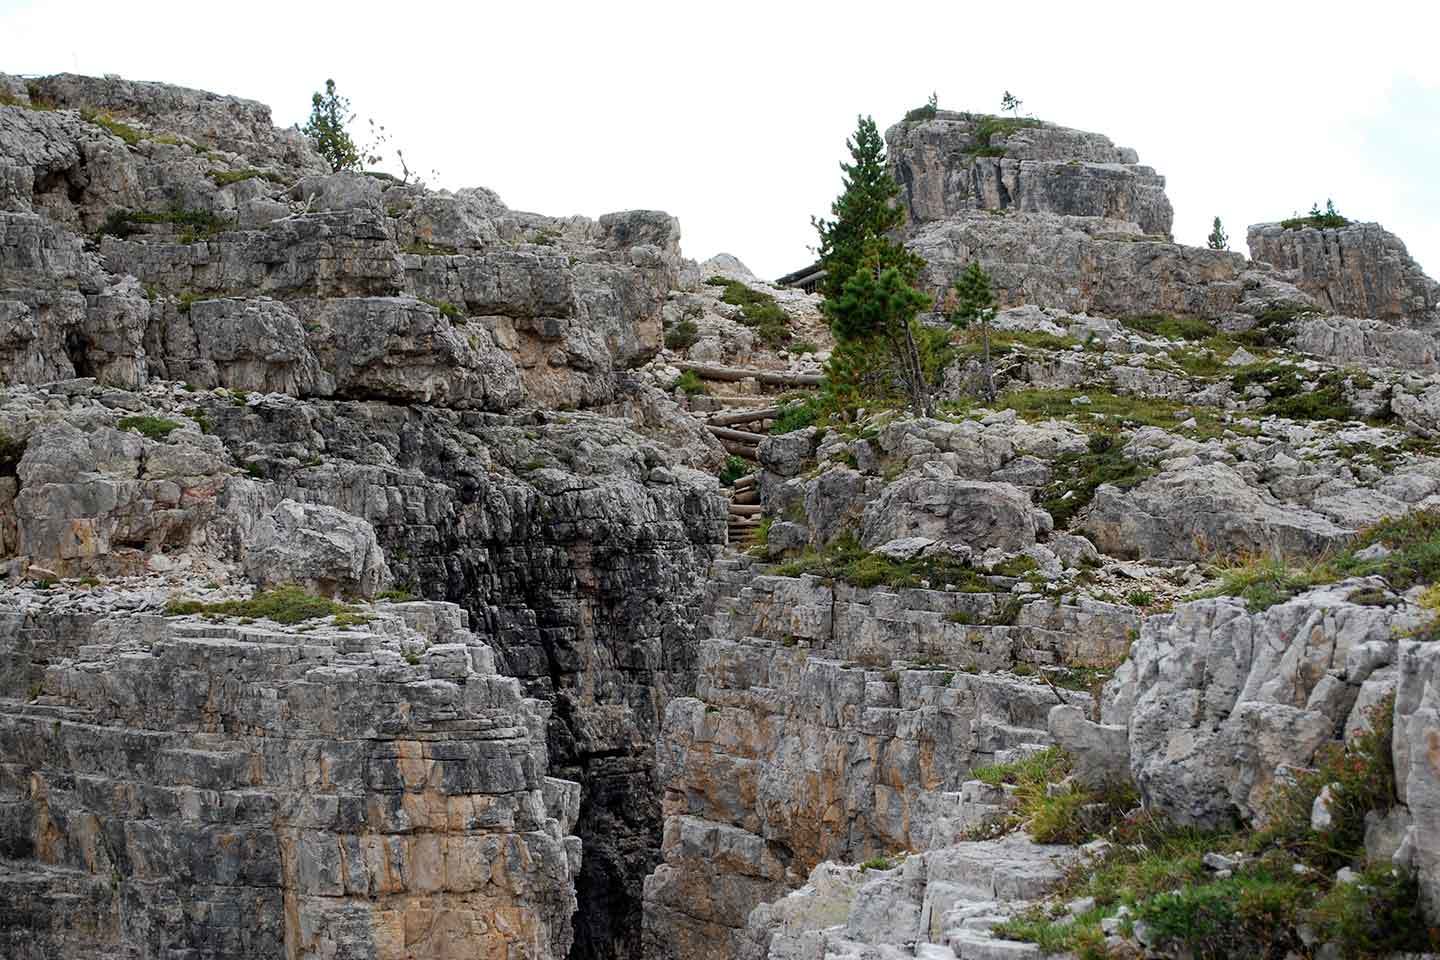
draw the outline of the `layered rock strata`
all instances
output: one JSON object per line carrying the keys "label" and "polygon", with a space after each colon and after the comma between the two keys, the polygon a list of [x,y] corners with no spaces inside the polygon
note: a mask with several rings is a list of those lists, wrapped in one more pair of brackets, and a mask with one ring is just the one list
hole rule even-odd
{"label": "layered rock strata", "polygon": [[1252,259],[1273,265],[1287,279],[1315,299],[1327,312],[1345,316],[1432,327],[1440,318],[1440,285],[1427,276],[1409,254],[1402,240],[1376,223],[1351,223],[1342,227],[1322,228],[1311,226],[1286,227],[1279,222],[1251,225],[1247,232],[1247,242]]}
{"label": "layered rock strata", "polygon": [[[170,596],[218,583],[229,599],[253,585],[296,582],[318,593],[369,596],[393,587],[462,605],[499,673],[461,686],[503,685],[509,698],[473,704],[495,723],[506,710],[528,757],[524,789],[542,791],[547,773],[567,779],[565,828],[587,846],[584,859],[525,848],[527,833],[547,830],[528,799],[527,820],[497,819],[492,843],[515,865],[485,906],[461,882],[453,908],[379,913],[361,876],[300,917],[278,893],[251,905],[262,940],[187,938],[161,900],[120,896],[103,933],[79,924],[45,951],[153,954],[183,947],[207,955],[404,956],[407,950],[637,957],[641,879],[660,858],[659,792],[653,780],[654,737],[667,700],[693,687],[694,652],[689,613],[701,573],[724,538],[725,507],[707,470],[724,457],[718,442],[662,394],[626,374],[658,350],[663,307],[681,266],[674,218],[642,210],[586,220],[511,212],[487,189],[439,192],[370,175],[332,174],[300,135],[273,129],[264,106],[179,88],[65,76],[23,83],[6,77],[7,105],[0,107],[0,324],[0,377],[8,387],[0,411],[0,536],[11,577],[164,580],[135,608],[155,616]],[[490,734],[447,715],[446,763],[483,772]],[[417,857],[428,903],[439,862],[425,830],[404,819],[375,826]],[[67,873],[69,885],[29,887],[17,932],[91,880]],[[404,718],[434,692],[421,675],[410,686],[365,688]],[[129,747],[128,762],[147,770],[169,746],[154,735]],[[321,670],[309,675],[318,702],[334,700],[351,680]],[[180,890],[190,876],[167,860],[144,877]],[[198,683],[219,683],[227,665],[206,659],[185,667]],[[446,822],[457,845],[488,840],[464,818]],[[179,850],[183,836],[168,821],[155,824],[152,843]],[[309,737],[282,709],[266,735]],[[118,830],[127,812],[95,807],[95,830]],[[63,750],[39,758],[54,779],[69,777]],[[132,861],[93,861],[83,868],[103,878],[113,862],[126,883]],[[304,871],[331,868],[303,845],[293,861]],[[46,852],[15,846],[16,869],[28,871]],[[403,748],[405,764],[431,762],[424,746]],[[363,804],[365,779],[346,783]],[[6,716],[30,709],[15,694]],[[302,790],[294,776],[273,789]]]}

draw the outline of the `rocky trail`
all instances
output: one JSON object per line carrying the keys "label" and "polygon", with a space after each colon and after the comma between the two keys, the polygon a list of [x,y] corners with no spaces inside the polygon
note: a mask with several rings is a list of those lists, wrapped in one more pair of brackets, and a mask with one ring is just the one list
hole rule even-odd
{"label": "rocky trail", "polygon": [[306,139],[253,101],[117,78],[0,76],[0,951],[5,960],[360,958],[664,960],[1423,955],[1440,912],[1440,382],[1440,289],[1378,223],[1296,220],[1250,227],[1249,255],[1175,244],[1163,176],[1102,135],[1027,119],[944,112],[899,122],[885,134],[925,292],[939,305],[961,268],[978,261],[995,280],[995,398],[983,401],[980,335],[934,312],[936,416],[917,419],[886,399],[831,421],[816,402],[833,342],[814,295],[759,280],[732,256],[685,260],[676,219],[655,210],[564,218],[514,211],[484,187],[451,192],[328,167]]}

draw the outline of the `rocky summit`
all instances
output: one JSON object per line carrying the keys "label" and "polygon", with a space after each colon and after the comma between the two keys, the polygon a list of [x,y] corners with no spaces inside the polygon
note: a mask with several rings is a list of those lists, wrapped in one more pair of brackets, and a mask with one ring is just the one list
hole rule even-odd
{"label": "rocky summit", "polygon": [[[1249,255],[1175,243],[1164,177],[1104,136],[1023,118],[921,110],[885,134],[905,221],[897,237],[921,261],[937,413],[917,418],[882,400],[826,413],[834,341],[816,294],[759,280],[735,256],[685,260],[676,219],[654,210],[559,218],[510,210],[491,189],[437,190],[382,174],[332,170],[309,139],[253,101],[110,77],[0,77],[0,954],[13,960],[460,960],[665,960],[1415,955],[1440,920],[1440,289],[1385,228],[1327,213],[1249,227]],[[991,276],[998,310],[985,329],[948,322],[950,285],[972,263]]]}

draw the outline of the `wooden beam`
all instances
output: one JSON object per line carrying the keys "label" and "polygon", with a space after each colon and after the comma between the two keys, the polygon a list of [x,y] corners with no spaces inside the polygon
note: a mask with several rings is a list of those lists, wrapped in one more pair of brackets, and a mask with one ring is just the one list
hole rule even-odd
{"label": "wooden beam", "polygon": [[757,447],[766,437],[765,435],[718,426],[708,426],[709,431],[715,436],[723,440],[729,440]]}
{"label": "wooden beam", "polygon": [[714,366],[687,362],[677,362],[673,365],[680,369],[692,371],[702,379],[726,382],[736,382],[748,379],[753,379],[762,384],[785,386],[820,386],[823,382],[823,377],[819,375],[796,374],[779,371]]}
{"label": "wooden beam", "polygon": [[711,426],[731,426],[769,419],[775,419],[782,413],[784,408],[775,406],[755,410],[721,414],[711,417],[705,422]]}
{"label": "wooden beam", "polygon": [[752,461],[758,462],[758,453],[755,447],[727,440],[721,440],[721,445],[730,454]]}
{"label": "wooden beam", "polygon": [[737,478],[731,485],[733,490],[740,491],[748,489],[756,486],[758,481],[757,475],[753,473]]}
{"label": "wooden beam", "polygon": [[729,513],[733,516],[758,516],[763,514],[763,507],[757,504],[753,505],[737,504],[732,502],[729,507]]}
{"label": "wooden beam", "polygon": [[737,491],[732,494],[730,502],[733,504],[754,504],[759,502],[759,492],[755,489],[751,488],[741,491]]}

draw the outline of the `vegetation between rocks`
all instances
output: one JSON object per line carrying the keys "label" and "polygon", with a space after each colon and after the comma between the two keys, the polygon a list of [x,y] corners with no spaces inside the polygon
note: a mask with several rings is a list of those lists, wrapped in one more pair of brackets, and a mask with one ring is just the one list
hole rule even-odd
{"label": "vegetation between rocks", "polygon": [[[1119,934],[1141,940],[1148,951],[1199,958],[1311,956],[1314,944],[1333,943],[1342,957],[1363,958],[1436,948],[1440,936],[1423,921],[1415,877],[1388,864],[1365,864],[1365,816],[1372,811],[1383,812],[1395,803],[1389,700],[1369,711],[1370,729],[1344,746],[1321,751],[1312,769],[1275,785],[1267,802],[1265,830],[1204,830],[1172,824],[1138,810],[1100,831],[1107,842],[1096,855],[1077,864],[1051,899],[995,927],[996,936],[1036,943],[1046,953],[1070,951],[1089,960],[1111,957],[1102,922]],[[1066,769],[1062,753],[1051,750],[1000,768],[978,768],[974,774],[990,783],[1013,783],[1022,806],[1032,810],[1047,799]],[[1313,829],[1311,812],[1322,790],[1327,790],[1331,826]],[[1359,872],[1337,874],[1337,866]]]}
{"label": "vegetation between rocks", "polygon": [[125,417],[119,420],[118,425],[119,430],[132,430],[152,440],[160,441],[164,439],[181,424],[168,419],[146,415]]}
{"label": "vegetation between rocks", "polygon": [[[363,621],[357,618],[363,616],[346,604],[311,594],[294,585],[286,585],[256,593],[251,598],[210,603],[194,600],[173,600],[167,604],[164,611],[166,616],[200,615],[214,617],[235,617],[271,620],[280,624],[291,625],[326,617],[336,617],[337,625],[352,625]],[[346,618],[344,623],[339,622],[342,615]]]}
{"label": "vegetation between rocks", "polygon": [[1288,229],[1318,228],[1322,229],[1343,227],[1349,224],[1350,220],[1338,213],[1332,200],[1327,199],[1326,208],[1322,211],[1317,203],[1313,204],[1311,210],[1307,215],[1288,218],[1281,221],[1281,228]]}
{"label": "vegetation between rocks", "polygon": [[1198,596],[1235,596],[1245,600],[1250,611],[1259,611],[1288,600],[1309,589],[1350,577],[1379,576],[1398,592],[1416,585],[1430,585],[1440,581],[1440,511],[1429,509],[1415,511],[1398,518],[1387,518],[1360,531],[1349,545],[1334,555],[1315,558],[1289,558],[1279,555],[1259,555],[1217,560],[1211,568],[1220,583]]}
{"label": "vegetation between rocks", "polygon": [[724,303],[741,307],[741,323],[756,330],[759,337],[768,347],[777,348],[788,343],[792,339],[789,317],[772,295],[752,288],[741,282],[718,276],[713,276],[705,282],[710,285],[724,287],[719,299]]}
{"label": "vegetation between rocks", "polygon": [[1098,487],[1103,484],[1110,484],[1123,490],[1133,487],[1154,474],[1156,470],[1126,457],[1115,434],[1100,433],[1090,436],[1086,451],[1061,455],[1054,462],[1054,480],[1039,492],[1040,505],[1051,515],[1057,526],[1063,526],[1090,504]]}

